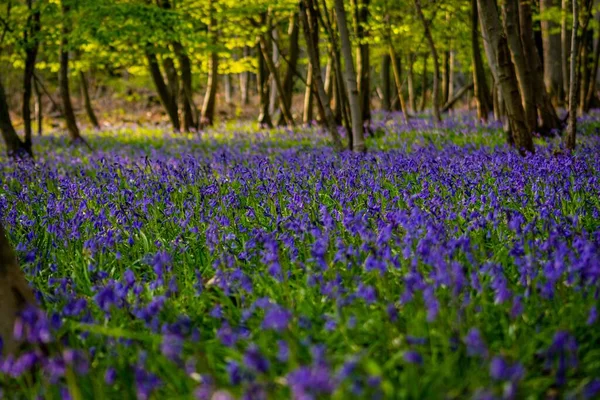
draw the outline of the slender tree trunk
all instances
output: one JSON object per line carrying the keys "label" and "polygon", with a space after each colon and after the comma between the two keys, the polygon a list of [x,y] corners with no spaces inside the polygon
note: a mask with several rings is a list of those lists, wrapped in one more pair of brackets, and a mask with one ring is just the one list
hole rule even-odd
{"label": "slender tree trunk", "polygon": [[477,115],[479,120],[487,121],[491,110],[493,108],[489,90],[487,83],[479,44],[478,21],[477,0],[471,0],[471,43],[473,75],[474,91],[477,107]]}
{"label": "slender tree trunk", "polygon": [[88,118],[90,122],[94,128],[99,129],[100,125],[94,111],[92,106],[90,97],[86,78],[84,72],[80,71],[79,75],[80,79],[81,89],[84,100],[84,105]]}
{"label": "slender tree trunk", "polygon": [[442,86],[442,98],[441,100],[442,104],[446,104],[450,97],[450,51],[446,50],[443,54],[443,63]]}
{"label": "slender tree trunk", "polygon": [[390,74],[391,58],[389,54],[387,54],[382,56],[381,72],[382,98],[382,109],[389,112],[391,109],[391,87]]}
{"label": "slender tree trunk", "polygon": [[561,19],[561,65],[563,80],[562,79],[563,87],[563,93],[569,94],[570,88],[570,75],[569,66],[570,44],[570,40],[569,31],[567,25],[568,8],[569,0],[561,0],[561,6],[562,10]]}
{"label": "slender tree trunk", "polygon": [[554,136],[554,132],[561,130],[561,122],[556,113],[550,97],[547,92],[543,80],[543,65],[540,59],[540,53],[537,48],[534,39],[534,33],[532,25],[533,20],[530,2],[522,1],[519,4],[521,42],[523,43],[524,53],[528,63],[532,76],[532,83],[535,102],[541,122],[537,130],[540,133],[545,136]]}
{"label": "slender tree trunk", "polygon": [[[543,43],[544,79],[547,92],[555,104],[562,104],[564,97],[562,82],[563,78],[562,74],[561,57],[561,34],[556,32],[559,27],[557,23],[544,18],[541,22],[541,30]],[[540,13],[548,12],[558,4],[558,0],[540,0]]]}
{"label": "slender tree trunk", "polygon": [[572,9],[573,21],[571,37],[570,69],[569,90],[569,115],[567,131],[565,138],[565,145],[568,151],[574,151],[576,144],[577,114],[577,71],[576,66],[578,42],[577,41],[577,35],[579,18],[578,11],[578,1],[574,0],[572,2]]}
{"label": "slender tree trunk", "polygon": [[[597,37],[594,46],[594,51],[592,67],[591,72],[591,78],[589,81],[586,93],[585,103],[584,108],[584,112],[588,112],[590,109],[595,96],[596,88],[597,77],[600,58],[600,37]],[[599,23],[600,13],[595,20]],[[600,29],[597,30],[600,31]]]}
{"label": "slender tree trunk", "polygon": [[179,62],[181,74],[181,88],[184,116],[183,115],[184,123],[183,128],[185,132],[189,132],[192,128],[197,129],[199,126],[199,118],[198,111],[193,100],[193,84],[191,60],[182,45],[177,41],[172,44]]}
{"label": "slender tree trunk", "polygon": [[268,43],[262,34],[259,39],[260,43],[260,47],[262,51],[263,57],[266,63],[267,67],[270,72],[272,78],[273,78],[278,95],[279,100],[279,104],[288,126],[295,126],[294,121],[292,115],[285,98],[284,89],[276,67],[272,60],[268,51]]}
{"label": "slender tree trunk", "polygon": [[526,119],[527,128],[531,133],[537,128],[537,111],[535,103],[535,95],[533,90],[532,75],[526,57],[524,53],[520,30],[518,0],[507,0],[502,2],[502,7],[504,30],[519,85],[521,97],[523,103]]}
{"label": "slender tree trunk", "polygon": [[345,8],[343,0],[336,0],[334,1],[340,36],[342,53],[345,63],[345,72],[352,125],[353,149],[356,152],[362,152],[366,151],[364,139],[364,134],[363,117],[353,60],[352,56],[352,52]]}
{"label": "slender tree trunk", "polygon": [[398,58],[395,50],[390,39],[388,43],[389,54],[391,59],[392,67],[398,99],[399,99],[402,111],[404,122],[408,123],[409,114],[407,109],[402,91],[402,86],[400,66],[398,62]]}
{"label": "slender tree trunk", "polygon": [[[314,36],[315,30],[319,30],[316,12],[312,0],[302,0],[300,4],[300,19],[302,23],[310,65],[313,66],[312,73],[314,82],[313,87],[315,87],[319,100],[322,105],[325,118],[324,120],[328,130],[332,138],[334,146],[337,150],[341,150],[343,147],[330,105],[330,102],[324,88],[324,83],[321,74]],[[311,14],[309,19],[309,13]]]}
{"label": "slender tree trunk", "polygon": [[59,75],[59,86],[62,102],[63,113],[67,127],[72,143],[80,142],[82,139],[77,123],[70,96],[69,83],[69,61],[68,38],[70,34],[70,24],[69,7],[63,3],[62,8],[62,12],[63,22],[61,32],[61,41],[59,61],[60,62]]}
{"label": "slender tree trunk", "polygon": [[[240,94],[241,98],[240,98],[242,107],[249,104],[249,89],[250,81],[249,77],[250,73],[247,71],[245,71],[240,74]],[[248,46],[244,46],[243,51],[243,58],[247,60],[250,56],[250,49]]]}
{"label": "slender tree trunk", "polygon": [[581,58],[579,67],[580,69],[580,81],[578,82],[579,94],[580,97],[579,102],[579,109],[582,114],[585,110],[585,101],[587,93],[587,88],[589,84],[591,72],[590,71],[590,49],[593,38],[593,32],[587,29],[583,29],[580,48],[581,54]]}
{"label": "slender tree trunk", "polygon": [[171,98],[171,94],[162,74],[160,68],[156,55],[150,49],[146,49],[146,54],[149,70],[160,100],[168,115],[174,130],[178,132],[180,131],[180,123],[178,113],[176,108],[173,108],[173,102]]}
{"label": "slender tree trunk", "polygon": [[309,64],[307,68],[307,75],[306,80],[307,84],[305,90],[304,100],[303,107],[303,123],[306,125],[310,124],[313,120],[313,69],[312,64]]}
{"label": "slender tree trunk", "polygon": [[0,340],[3,344],[3,356],[14,354],[18,347],[18,343],[14,338],[14,329],[16,320],[20,312],[24,310],[27,306],[35,304],[35,299],[32,291],[18,266],[17,259],[5,233],[3,226],[0,223]]}
{"label": "slender tree trunk", "polygon": [[488,42],[491,51],[488,54],[489,60],[489,64],[494,66],[491,70],[497,74],[494,78],[500,87],[510,127],[509,131],[514,139],[519,152],[524,155],[525,151],[534,152],[533,142],[531,133],[527,127],[524,110],[522,105],[516,76],[510,55],[506,38],[503,33],[496,5],[494,0],[478,0],[478,9],[484,40]]}
{"label": "slender tree trunk", "polygon": [[416,7],[418,16],[422,23],[424,29],[424,33],[430,49],[434,64],[433,87],[432,101],[433,115],[437,121],[441,121],[441,116],[439,108],[439,91],[440,93],[439,83],[440,71],[438,55],[432,35],[429,28],[429,24],[423,13],[420,0],[414,0],[415,7]]}
{"label": "slender tree trunk", "polygon": [[201,127],[212,126],[214,123],[215,112],[216,106],[216,97],[218,86],[218,54],[215,48],[217,41],[217,31],[214,6],[213,0],[209,0],[209,21],[208,32],[210,44],[213,48],[210,54],[209,71],[206,91],[201,113]]}
{"label": "slender tree trunk", "polygon": [[[291,112],[294,89],[294,80],[297,73],[297,66],[300,52],[299,43],[299,19],[298,12],[294,12],[290,19],[290,23],[288,31],[289,37],[289,47],[287,68],[283,83],[284,98],[285,100],[286,106]],[[279,122],[280,126],[282,121]],[[283,112],[282,114],[282,120],[283,118]]]}
{"label": "slender tree trunk", "polygon": [[416,103],[416,99],[414,83],[414,54],[410,53],[408,57],[408,70],[407,75],[408,95],[408,99],[409,103],[408,108],[413,112],[417,113]]}
{"label": "slender tree trunk", "polygon": [[354,17],[355,23],[355,33],[359,43],[356,55],[357,75],[357,85],[359,89],[362,118],[364,122],[370,123],[371,118],[370,95],[370,49],[369,44],[365,41],[368,37],[368,33],[364,27],[368,24],[369,14],[370,0],[353,0]]}
{"label": "slender tree trunk", "polygon": [[419,108],[422,113],[425,110],[427,102],[427,96],[428,76],[427,67],[428,55],[426,52],[423,56],[423,70],[421,86],[422,92],[421,103]]}
{"label": "slender tree trunk", "polygon": [[39,44],[39,34],[41,29],[40,16],[40,9],[33,10],[33,0],[27,0],[28,14],[27,20],[24,32],[25,56],[25,61],[23,85],[23,97],[22,114],[24,125],[25,134],[24,139],[24,145],[31,153],[32,139],[31,104],[31,99],[33,92],[32,84]]}
{"label": "slender tree trunk", "polygon": [[38,136],[42,136],[43,130],[43,109],[42,94],[37,81],[34,81],[34,88],[36,96],[36,107],[35,111],[37,119],[37,130]]}

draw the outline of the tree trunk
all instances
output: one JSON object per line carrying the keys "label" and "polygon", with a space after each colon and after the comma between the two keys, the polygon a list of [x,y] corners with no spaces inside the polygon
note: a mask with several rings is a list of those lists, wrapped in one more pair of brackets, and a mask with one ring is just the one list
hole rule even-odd
{"label": "tree trunk", "polygon": [[535,102],[541,122],[537,130],[541,134],[545,136],[554,136],[554,132],[561,130],[561,122],[557,115],[552,103],[551,99],[546,90],[543,80],[543,65],[540,59],[540,54],[537,49],[534,39],[534,33],[532,25],[532,13],[530,3],[522,0],[519,4],[520,23],[521,41],[523,45],[525,57],[528,61],[530,70],[532,75],[532,83]]}
{"label": "tree trunk", "polygon": [[352,123],[353,151],[358,152],[362,152],[366,151],[364,139],[364,134],[363,117],[360,100],[353,60],[349,32],[347,22],[346,13],[343,0],[336,0],[334,1],[340,36],[342,53],[345,63],[345,72],[347,88],[347,93],[350,106],[350,112]]}
{"label": "tree trunk", "polygon": [[590,49],[593,38],[593,31],[584,29],[581,36],[581,58],[579,66],[580,70],[580,81],[578,82],[579,94],[579,108],[581,115],[585,110],[585,101],[587,93],[587,88],[589,84],[591,72],[590,71]]}
{"label": "tree trunk", "polygon": [[382,98],[382,109],[389,112],[391,107],[391,89],[390,72],[391,58],[389,54],[387,54],[382,56],[381,72]]}
{"label": "tree trunk", "polygon": [[[562,82],[563,78],[562,74],[561,55],[561,38],[560,34],[556,32],[559,27],[557,23],[544,18],[541,22],[541,29],[543,44],[544,82],[548,93],[554,103],[558,105],[563,103],[564,97]],[[558,0],[540,0],[540,12],[547,12],[558,5]]]}
{"label": "tree trunk", "polygon": [[80,142],[82,139],[77,123],[70,96],[69,83],[69,61],[68,38],[70,34],[70,24],[69,7],[63,3],[62,8],[62,16],[63,22],[61,32],[61,41],[59,63],[60,61],[59,76],[59,86],[62,102],[63,114],[72,143]]}
{"label": "tree trunk", "polygon": [[184,116],[183,117],[184,121],[183,130],[188,133],[192,128],[197,129],[199,126],[199,120],[198,111],[193,100],[193,91],[192,87],[193,83],[191,61],[188,55],[182,45],[177,41],[173,43],[174,51],[179,61],[181,74],[181,87]]}
{"label": "tree trunk", "polygon": [[37,119],[37,130],[38,136],[42,136],[43,130],[43,109],[42,94],[37,81],[34,81],[34,88],[36,96],[36,107],[35,111]]}
{"label": "tree trunk", "polygon": [[294,126],[294,121],[292,115],[285,98],[283,86],[280,79],[277,69],[268,51],[268,43],[263,34],[259,37],[260,47],[267,67],[270,72],[271,76],[274,80],[279,100],[279,105],[284,116],[288,126]]}
{"label": "tree trunk", "polygon": [[146,54],[149,70],[160,100],[166,110],[174,130],[179,133],[180,129],[180,123],[178,113],[176,108],[173,108],[173,102],[171,98],[171,94],[162,74],[160,68],[156,55],[150,51],[152,50],[147,48]]}
{"label": "tree trunk", "polygon": [[40,9],[33,10],[33,0],[27,0],[28,14],[26,25],[24,31],[25,57],[25,61],[23,85],[23,97],[22,114],[24,125],[24,145],[31,153],[32,139],[31,100],[33,92],[32,84],[39,44],[39,34],[41,29],[40,16]]}
{"label": "tree trunk", "polygon": [[402,91],[402,86],[400,66],[398,62],[398,58],[390,39],[388,43],[389,54],[391,59],[392,67],[398,99],[399,99],[402,111],[404,122],[408,123],[409,116]]}
{"label": "tree trunk", "polygon": [[[290,19],[290,23],[288,31],[290,43],[289,44],[288,60],[286,74],[283,81],[283,91],[286,107],[291,110],[294,90],[294,80],[297,73],[297,67],[300,49],[299,46],[299,19],[298,12],[294,12]],[[282,118],[283,120],[283,113]]]}
{"label": "tree trunk", "polygon": [[422,94],[420,107],[419,108],[422,113],[425,110],[427,102],[427,92],[428,80],[427,67],[428,55],[426,52],[423,56],[423,70],[421,86]]}
{"label": "tree trunk", "polygon": [[451,109],[458,100],[459,100],[472,89],[474,85],[475,84],[471,83],[466,85],[459,89],[457,93],[451,98],[448,101],[441,109],[442,113],[446,112]]}
{"label": "tree trunk", "polygon": [[408,107],[411,111],[415,113],[417,112],[416,103],[416,98],[414,84],[414,54],[410,53],[408,57],[408,70],[407,74],[408,96],[408,100],[409,102]]}
{"label": "tree trunk", "polygon": [[26,148],[23,142],[19,138],[10,118],[9,110],[5,93],[2,83],[2,77],[0,71],[0,131],[3,137],[6,146],[8,157],[22,157],[27,154],[32,157],[32,152],[31,147]]}
{"label": "tree trunk", "polygon": [[313,79],[313,69],[312,64],[309,64],[307,68],[307,75],[306,80],[307,84],[305,90],[304,100],[303,107],[303,123],[306,125],[310,124],[313,120],[313,86],[314,88]]}
{"label": "tree trunk", "polygon": [[433,115],[437,121],[441,121],[441,116],[439,108],[439,94],[440,90],[439,85],[440,70],[437,52],[433,38],[429,28],[429,24],[423,13],[420,0],[414,0],[415,7],[416,7],[418,16],[422,23],[424,29],[424,33],[430,49],[434,64],[433,87],[432,101]]}
{"label": "tree trunk", "polygon": [[478,21],[477,0],[471,0],[471,44],[474,94],[477,106],[477,116],[479,120],[487,121],[491,110],[493,108],[490,94],[486,78],[479,44]]}
{"label": "tree trunk", "polygon": [[569,53],[570,55],[570,40],[569,31],[567,25],[568,8],[569,0],[562,0],[561,3],[562,12],[561,17],[561,62],[563,91],[564,95],[569,94],[570,88]]}
{"label": "tree trunk", "polygon": [[484,41],[488,42],[490,51],[488,55],[492,71],[496,73],[495,80],[498,84],[501,91],[510,128],[505,130],[512,133],[517,147],[520,153],[524,155],[525,151],[534,152],[533,142],[531,132],[528,130],[515,72],[511,60],[507,42],[500,25],[500,21],[496,5],[494,0],[478,0],[478,9]]}
{"label": "tree trunk", "polygon": [[88,118],[90,122],[94,128],[99,129],[100,125],[94,111],[92,106],[90,97],[86,78],[84,72],[81,70],[79,74],[80,78],[81,89],[84,100],[84,105]]}
{"label": "tree trunk", "polygon": [[212,126],[214,123],[216,104],[216,97],[218,86],[218,54],[215,48],[217,39],[217,33],[216,20],[214,14],[214,5],[213,0],[209,0],[209,23],[208,28],[209,42],[212,47],[210,55],[209,69],[207,86],[201,113],[201,122],[200,124],[203,128],[207,126]]}
{"label": "tree trunk", "polygon": [[446,104],[451,96],[450,93],[450,51],[446,50],[443,54],[443,63],[442,86],[442,96],[441,103]]}
{"label": "tree trunk", "polygon": [[[300,4],[300,19],[302,23],[310,64],[312,67],[312,79],[314,82],[312,85],[316,90],[319,100],[322,105],[327,128],[332,138],[334,146],[338,151],[343,149],[342,143],[335,122],[333,114],[330,107],[330,102],[324,88],[324,83],[321,74],[314,36],[315,30],[319,30],[317,17],[315,14],[316,11],[312,0],[302,0]],[[310,85],[308,85],[306,90],[310,90]],[[309,19],[309,13],[311,14]]]}
{"label": "tree trunk", "polygon": [[577,52],[578,45],[577,41],[578,19],[579,21],[578,10],[578,2],[574,0],[572,2],[572,9],[573,21],[571,37],[570,56],[569,100],[569,120],[567,130],[565,137],[565,145],[568,151],[574,151],[576,144],[577,114],[577,72],[576,68]]}
{"label": "tree trunk", "polygon": [[534,79],[532,75],[526,58],[521,40],[520,24],[519,19],[519,9],[518,0],[507,0],[502,3],[502,7],[504,30],[513,65],[514,65],[526,118],[526,124],[529,131],[532,132],[537,128],[537,110],[535,104],[535,97],[532,80]]}
{"label": "tree trunk", "polygon": [[17,350],[18,343],[14,338],[14,328],[15,322],[20,312],[24,310],[26,306],[35,304],[35,299],[32,291],[18,266],[17,259],[5,233],[3,226],[0,223],[0,342],[3,343],[3,349],[0,353],[1,356],[12,354]]}
{"label": "tree trunk", "polygon": [[[592,67],[591,72],[591,78],[588,84],[584,108],[584,112],[589,112],[590,109],[595,96],[598,71],[599,64],[600,58],[600,37],[597,37],[594,46],[594,51]],[[599,19],[600,15],[597,15],[596,21],[600,23]]]}
{"label": "tree trunk", "polygon": [[368,24],[370,0],[353,0],[354,15],[355,25],[354,23],[356,37],[359,43],[356,55],[357,75],[357,86],[359,90],[362,116],[363,121],[369,123],[371,119],[370,94],[370,49],[369,45],[366,41],[368,34],[364,28]]}
{"label": "tree trunk", "polygon": [[[250,78],[249,80],[250,73],[249,71],[245,71],[240,74],[239,80],[240,78],[240,100],[242,106],[249,104],[249,94]],[[250,49],[248,46],[244,46],[243,51],[243,58],[246,59],[250,57]]]}

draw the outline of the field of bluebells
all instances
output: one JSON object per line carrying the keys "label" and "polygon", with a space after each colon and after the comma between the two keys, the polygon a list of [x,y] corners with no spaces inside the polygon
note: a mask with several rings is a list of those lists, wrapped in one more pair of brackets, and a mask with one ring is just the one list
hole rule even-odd
{"label": "field of bluebells", "polygon": [[558,151],[560,141],[538,144],[536,155],[523,158],[507,146],[497,126],[477,126],[469,115],[446,120],[439,128],[422,119],[408,127],[392,121],[376,123],[367,155],[333,152],[319,129],[254,133],[247,126],[232,126],[198,136],[174,135],[157,128],[129,126],[87,135],[95,152],[69,147],[61,136],[42,137],[36,145],[36,164],[0,161],[0,212],[25,273],[36,291],[41,310],[27,310],[14,334],[34,344],[20,356],[0,359],[0,398],[194,399],[441,398],[596,398],[600,393],[600,322],[597,317],[600,280],[600,141],[598,116],[582,120],[578,151],[571,157]]}

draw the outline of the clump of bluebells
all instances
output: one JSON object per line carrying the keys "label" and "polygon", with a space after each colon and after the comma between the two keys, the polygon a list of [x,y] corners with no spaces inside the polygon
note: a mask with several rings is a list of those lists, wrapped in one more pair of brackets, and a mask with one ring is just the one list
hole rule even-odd
{"label": "clump of bluebells", "polygon": [[600,280],[600,137],[595,134],[597,118],[582,120],[581,144],[573,156],[560,155],[556,143],[538,145],[536,155],[523,158],[504,145],[496,126],[479,126],[469,117],[456,117],[438,125],[419,119],[404,127],[393,114],[376,121],[369,154],[336,153],[324,144],[327,136],[316,128],[251,134],[230,132],[205,133],[201,138],[174,136],[133,126],[91,136],[95,153],[63,146],[61,137],[39,139],[36,164],[1,162],[0,211],[24,270],[36,291],[41,310],[26,310],[14,331],[28,346],[20,355],[0,357],[0,396],[21,397],[240,398],[442,398],[597,397],[600,393],[600,371],[595,344],[600,340],[597,312]]}

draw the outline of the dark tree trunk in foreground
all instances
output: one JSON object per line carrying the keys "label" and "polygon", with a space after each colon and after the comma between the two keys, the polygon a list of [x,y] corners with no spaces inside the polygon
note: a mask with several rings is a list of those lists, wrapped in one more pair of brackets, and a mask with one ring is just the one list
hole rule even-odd
{"label": "dark tree trunk in foreground", "polygon": [[364,134],[363,117],[353,60],[352,56],[352,52],[346,14],[343,0],[335,0],[335,8],[340,36],[342,55],[345,62],[345,72],[348,98],[350,106],[350,112],[352,123],[352,129],[353,151],[358,152],[362,152],[366,151],[364,139]]}
{"label": "dark tree trunk in foreground", "polygon": [[[290,38],[287,68],[283,82],[284,100],[287,108],[291,110],[294,90],[294,86],[300,50],[299,43],[299,19],[298,12],[294,12],[291,18],[288,33]],[[283,112],[282,117],[283,119]]]}
{"label": "dark tree trunk in foreground", "polygon": [[[324,83],[321,74],[316,46],[314,40],[315,31],[319,29],[316,13],[312,0],[303,0],[300,4],[300,18],[302,25],[308,53],[311,66],[313,66],[312,73],[313,82],[312,87],[316,89],[317,95],[322,106],[325,119],[326,126],[332,138],[334,146],[337,150],[341,150],[343,147],[335,122],[333,114],[330,107],[330,100],[325,92]],[[309,86],[306,90],[310,90]]]}
{"label": "dark tree trunk in foreground", "polygon": [[[563,92],[567,97],[570,89],[570,72],[569,67],[570,45],[570,32],[568,29],[567,22],[569,0],[561,0],[562,15],[561,18],[561,61]],[[567,100],[567,106],[568,104],[568,98]]]}
{"label": "dark tree trunk in foreground", "polygon": [[432,103],[433,115],[437,121],[441,121],[441,116],[439,108],[439,94],[440,90],[439,85],[440,71],[438,55],[432,35],[430,30],[429,23],[425,18],[420,1],[421,0],[414,0],[415,7],[416,7],[418,16],[422,23],[424,30],[425,37],[430,49],[434,64]]}
{"label": "dark tree trunk in foreground", "polygon": [[534,152],[533,140],[525,119],[525,115],[520,95],[514,67],[511,61],[508,45],[501,26],[495,0],[478,0],[478,9],[483,36],[489,47],[488,60],[492,70],[496,74],[495,79],[501,91],[511,133],[519,152],[524,155],[526,151]]}
{"label": "dark tree trunk in foreground", "polygon": [[63,115],[64,116],[68,132],[72,142],[73,143],[81,142],[82,138],[78,127],[70,96],[69,81],[69,59],[68,38],[70,34],[70,24],[69,7],[63,4],[62,9],[62,14],[63,22],[61,32],[61,41],[59,61],[60,62],[59,77],[59,87],[62,101]]}
{"label": "dark tree trunk in foreground", "polygon": [[12,354],[18,349],[18,343],[14,338],[14,325],[19,313],[24,310],[27,306],[35,304],[34,296],[32,291],[19,268],[15,254],[6,236],[3,226],[0,223],[0,340],[3,344],[2,349],[0,351],[0,356],[4,356],[8,354]]}
{"label": "dark tree trunk in foreground", "polygon": [[192,128],[197,129],[199,126],[200,117],[198,115],[198,111],[193,101],[192,78],[192,72],[191,61],[183,46],[178,42],[174,42],[173,45],[175,52],[179,61],[181,74],[181,90],[184,116],[183,117],[183,130],[188,133]]}
{"label": "dark tree trunk in foreground", "polygon": [[273,126],[269,110],[269,106],[270,90],[268,82],[268,75],[265,59],[260,48],[260,44],[258,44],[258,75],[257,88],[259,92],[259,110],[258,123],[262,126],[269,127]]}
{"label": "dark tree trunk in foreground", "polygon": [[493,107],[488,85],[486,79],[484,67],[480,49],[479,41],[478,22],[477,0],[471,0],[471,19],[471,43],[473,71],[474,94],[477,105],[477,115],[479,120],[487,121],[489,114]]}
{"label": "dark tree trunk in foreground", "polygon": [[92,106],[88,88],[87,80],[83,71],[80,71],[80,76],[81,90],[83,95],[84,101],[84,105],[88,118],[90,122],[94,128],[99,129],[100,125],[94,111]]}
{"label": "dark tree trunk in foreground", "polygon": [[565,145],[568,151],[574,151],[576,144],[577,114],[577,73],[576,66],[578,42],[577,40],[578,20],[578,2],[574,0],[572,2],[573,23],[571,37],[570,73],[569,96],[569,115],[567,131],[565,138]]}
{"label": "dark tree trunk in foreground", "polygon": [[31,149],[32,143],[32,130],[31,107],[31,100],[33,92],[33,80],[35,69],[36,61],[39,45],[39,36],[41,28],[40,17],[40,11],[39,7],[33,11],[33,0],[27,0],[28,16],[24,32],[25,60],[23,86],[23,94],[22,115],[24,124],[25,138],[24,143],[25,147]]}

